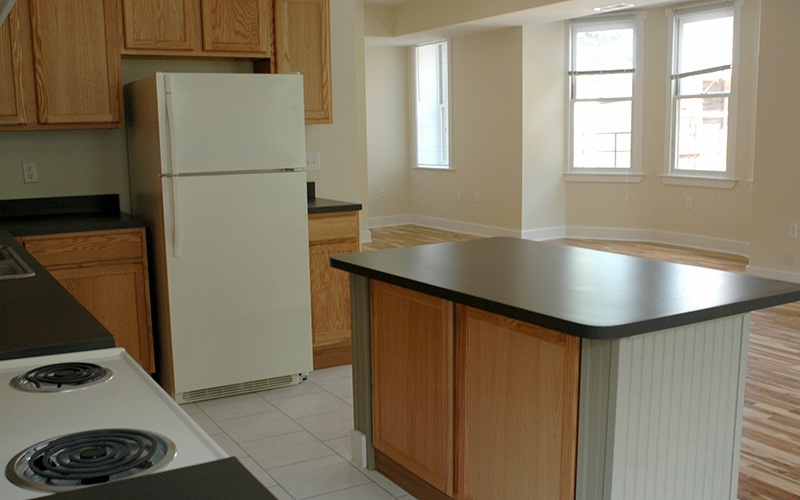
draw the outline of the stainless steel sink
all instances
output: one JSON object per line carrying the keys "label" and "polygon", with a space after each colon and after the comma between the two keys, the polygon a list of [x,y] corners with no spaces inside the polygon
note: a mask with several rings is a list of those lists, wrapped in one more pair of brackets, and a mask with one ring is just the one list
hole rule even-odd
{"label": "stainless steel sink", "polygon": [[4,245],[0,245],[0,280],[31,277],[36,274],[13,249]]}

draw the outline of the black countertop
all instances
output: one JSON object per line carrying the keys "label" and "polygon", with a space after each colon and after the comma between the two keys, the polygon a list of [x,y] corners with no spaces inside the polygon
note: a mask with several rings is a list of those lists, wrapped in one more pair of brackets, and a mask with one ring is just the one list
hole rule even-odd
{"label": "black countertop", "polygon": [[308,213],[311,214],[327,213],[351,211],[358,211],[362,209],[362,204],[320,198],[308,198]]}
{"label": "black countertop", "polygon": [[15,240],[13,236],[24,236],[125,228],[146,226],[142,220],[120,212],[118,195],[89,196],[12,200],[0,200],[0,244],[12,247],[35,272],[35,277],[0,280],[0,360],[113,347],[115,343],[112,335],[75,299]]}
{"label": "black countertop", "polygon": [[221,460],[184,468],[175,469],[57,494],[47,497],[56,500],[143,500],[219,500],[224,499],[247,500],[277,500],[235,457]]}
{"label": "black countertop", "polygon": [[114,337],[34,259],[8,232],[0,229],[0,245],[10,246],[36,273],[34,277],[0,280],[0,360],[114,347]]}
{"label": "black countertop", "polygon": [[501,237],[333,256],[330,263],[333,267],[583,338],[596,339],[619,338],[697,323],[800,300],[800,284],[765,279],[747,275],[627,256],[556,244]]}

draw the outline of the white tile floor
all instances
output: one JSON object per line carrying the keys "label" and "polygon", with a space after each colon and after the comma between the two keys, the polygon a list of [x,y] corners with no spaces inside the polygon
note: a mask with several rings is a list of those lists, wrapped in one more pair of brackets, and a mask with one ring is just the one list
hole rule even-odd
{"label": "white tile floor", "polygon": [[317,500],[414,500],[410,495],[379,473],[359,468],[350,462],[350,432],[353,427],[352,367],[348,365],[311,372],[307,381],[297,386],[188,404],[182,406],[207,433],[229,454],[236,457],[280,500],[312,499]]}

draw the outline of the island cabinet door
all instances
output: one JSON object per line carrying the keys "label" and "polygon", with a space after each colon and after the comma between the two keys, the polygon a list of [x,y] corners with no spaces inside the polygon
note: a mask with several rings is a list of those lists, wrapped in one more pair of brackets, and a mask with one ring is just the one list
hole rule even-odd
{"label": "island cabinet door", "polygon": [[580,356],[580,339],[533,325],[464,306],[458,305],[456,311],[456,443],[457,457],[456,500],[530,500],[535,499],[574,500]]}
{"label": "island cabinet door", "polygon": [[404,469],[432,486],[447,497],[452,497],[454,472],[453,450],[454,440],[453,422],[454,392],[453,306],[451,302],[380,282],[371,281],[370,327],[372,364],[372,384],[373,442],[376,454],[376,467],[419,498],[443,498],[421,492],[391,472]]}

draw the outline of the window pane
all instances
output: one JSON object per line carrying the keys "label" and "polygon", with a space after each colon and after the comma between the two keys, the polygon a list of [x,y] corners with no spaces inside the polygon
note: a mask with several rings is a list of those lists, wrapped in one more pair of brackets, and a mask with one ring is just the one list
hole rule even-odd
{"label": "window pane", "polygon": [[589,31],[580,31],[576,33],[575,38],[576,47],[574,53],[573,70],[580,71],[612,70],[619,69],[630,69],[634,68],[633,45],[634,31],[632,27],[622,29],[613,29]]}
{"label": "window pane", "polygon": [[573,168],[631,168],[631,114],[632,106],[631,101],[611,102],[591,102],[575,102],[573,110],[574,133],[573,140]]}
{"label": "window pane", "polygon": [[709,93],[731,93],[731,75],[732,71],[730,69],[721,71],[681,78],[678,81],[678,95],[697,95]]}
{"label": "window pane", "polygon": [[724,97],[690,98],[679,99],[677,113],[677,157],[676,168],[680,170],[726,172],[727,157],[728,115],[728,96]]}
{"label": "window pane", "polygon": [[621,74],[589,75],[575,76],[575,99],[581,99],[610,98],[628,98],[632,97],[633,91],[633,74],[629,73]]}
{"label": "window pane", "polygon": [[416,70],[417,86],[416,118],[417,128],[417,164],[421,166],[448,168],[449,159],[448,140],[447,57],[447,42],[419,46],[416,48],[417,64]]}
{"label": "window pane", "polygon": [[684,73],[709,68],[732,64],[733,30],[733,16],[726,16],[717,18],[683,21],[678,24],[680,32],[678,62],[678,73]]}

